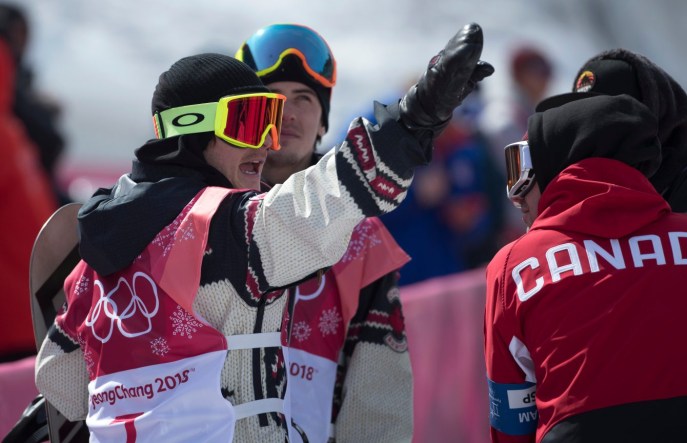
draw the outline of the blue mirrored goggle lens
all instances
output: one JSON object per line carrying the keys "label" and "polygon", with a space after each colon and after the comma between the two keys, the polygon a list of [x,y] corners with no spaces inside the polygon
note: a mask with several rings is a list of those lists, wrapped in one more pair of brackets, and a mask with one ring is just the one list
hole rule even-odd
{"label": "blue mirrored goggle lens", "polygon": [[284,51],[290,49],[296,49],[302,53],[310,69],[328,79],[333,80],[334,63],[328,46],[317,33],[306,27],[284,24],[280,24],[261,29],[257,33],[247,40],[245,44],[249,49],[255,63],[257,71],[265,70],[275,65]]}

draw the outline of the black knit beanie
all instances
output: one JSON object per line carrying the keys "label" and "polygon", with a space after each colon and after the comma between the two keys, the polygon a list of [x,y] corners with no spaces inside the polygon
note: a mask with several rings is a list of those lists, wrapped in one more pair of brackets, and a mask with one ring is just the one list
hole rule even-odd
{"label": "black knit beanie", "polygon": [[169,70],[161,74],[152,99],[152,113],[187,105],[215,102],[224,96],[258,92],[270,92],[251,68],[242,62],[226,55],[213,53],[205,53],[183,58],[172,65]]}
{"label": "black knit beanie", "polygon": [[564,103],[574,98],[576,94],[591,95],[606,94],[611,95],[628,94],[643,103],[654,115],[658,121],[658,135],[662,148],[662,162],[656,173],[651,176],[650,180],[659,193],[663,194],[675,211],[687,211],[687,189],[684,185],[687,181],[687,93],[674,79],[661,68],[644,56],[625,49],[614,49],[602,52],[591,58],[581,67],[576,76],[571,93],[555,96],[541,102],[537,107],[538,112]]}
{"label": "black knit beanie", "polygon": [[527,134],[535,177],[542,193],[555,176],[568,166],[587,158],[594,157],[610,158],[621,161],[633,167],[649,177],[655,173],[661,162],[661,146],[657,136],[658,124],[655,115],[644,105],[629,95],[584,97],[578,94],[578,100],[560,105],[542,112],[535,112],[528,120],[528,130]]}
{"label": "black knit beanie", "polygon": [[[152,99],[152,113],[187,105],[215,102],[224,96],[256,92],[269,92],[251,68],[234,58],[221,54],[206,53],[183,58],[176,62],[165,72],[161,74]],[[213,132],[203,132],[160,139],[151,140],[139,148],[135,152],[137,162],[134,163],[134,172],[151,164],[173,166],[192,169],[202,174],[210,184],[229,185],[225,177],[206,162],[203,152],[213,137]]]}

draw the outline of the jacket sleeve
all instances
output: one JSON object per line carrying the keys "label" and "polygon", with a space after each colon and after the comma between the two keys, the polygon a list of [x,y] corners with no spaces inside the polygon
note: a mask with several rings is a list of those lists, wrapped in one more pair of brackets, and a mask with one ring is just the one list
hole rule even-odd
{"label": "jacket sleeve", "polygon": [[485,360],[487,372],[491,440],[495,443],[534,443],[538,417],[535,403],[536,383],[533,370],[533,363],[528,350],[517,335],[517,329],[512,310],[513,302],[506,297],[506,280],[511,277],[507,272],[507,253],[502,249],[487,267],[487,290],[485,316]]}
{"label": "jacket sleeve", "polygon": [[[338,261],[346,250],[352,230],[363,218],[389,212],[398,206],[405,197],[413,176],[413,168],[423,161],[418,154],[421,148],[416,140],[399,124],[388,116],[385,121],[374,127],[364,118],[353,120],[344,143],[323,156],[315,165],[294,175],[265,194],[256,195],[245,205],[239,216],[246,220],[246,239],[249,246],[249,271],[256,277],[258,287],[263,290],[284,286],[300,280],[318,270],[332,265]],[[385,112],[384,107],[377,112]]]}
{"label": "jacket sleeve", "polygon": [[413,429],[413,416],[412,375],[397,282],[397,272],[392,272],[382,277],[362,290],[359,307],[350,324],[337,379],[334,410],[334,425],[336,442],[384,442],[395,443],[411,441]]}
{"label": "jacket sleeve", "polygon": [[84,354],[79,344],[80,340],[77,328],[80,319],[86,318],[89,306],[85,300],[79,298],[74,294],[80,290],[80,276],[86,265],[82,260],[65,280],[64,290],[67,301],[58,313],[42,344],[36,359],[36,385],[40,393],[66,417],[72,421],[85,419],[88,412],[88,397],[89,369],[87,362],[91,369],[96,363],[92,356]]}
{"label": "jacket sleeve", "polygon": [[35,377],[36,385],[40,393],[59,411],[70,421],[84,420],[88,412],[88,387],[89,379],[83,352],[77,343],[66,333],[53,324],[39,351],[36,360]]}

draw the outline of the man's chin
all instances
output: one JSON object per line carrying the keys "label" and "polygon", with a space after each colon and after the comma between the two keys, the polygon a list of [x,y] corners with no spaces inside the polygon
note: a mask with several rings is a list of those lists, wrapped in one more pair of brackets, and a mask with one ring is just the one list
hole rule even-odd
{"label": "man's chin", "polygon": [[288,155],[287,153],[282,150],[278,151],[273,151],[268,154],[265,164],[265,168],[269,168],[270,166],[274,167],[286,165],[294,163],[295,159],[292,155]]}

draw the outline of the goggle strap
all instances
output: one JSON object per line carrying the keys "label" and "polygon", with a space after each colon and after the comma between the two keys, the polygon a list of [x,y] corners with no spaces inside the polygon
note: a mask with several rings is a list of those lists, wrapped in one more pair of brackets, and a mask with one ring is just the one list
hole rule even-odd
{"label": "goggle strap", "polygon": [[173,108],[165,110],[154,115],[154,121],[157,138],[161,139],[181,135],[215,131],[215,117],[217,106],[217,102],[211,102],[202,104],[190,105]]}
{"label": "goggle strap", "polygon": [[261,140],[261,144],[264,144],[264,141],[268,133],[271,135],[273,142],[273,150],[277,150],[281,149],[280,140],[280,135],[276,125],[271,123],[266,130]]}
{"label": "goggle strap", "polygon": [[155,136],[157,139],[161,139],[165,138],[159,117],[159,114],[157,112],[152,116],[153,120],[154,132]]}

